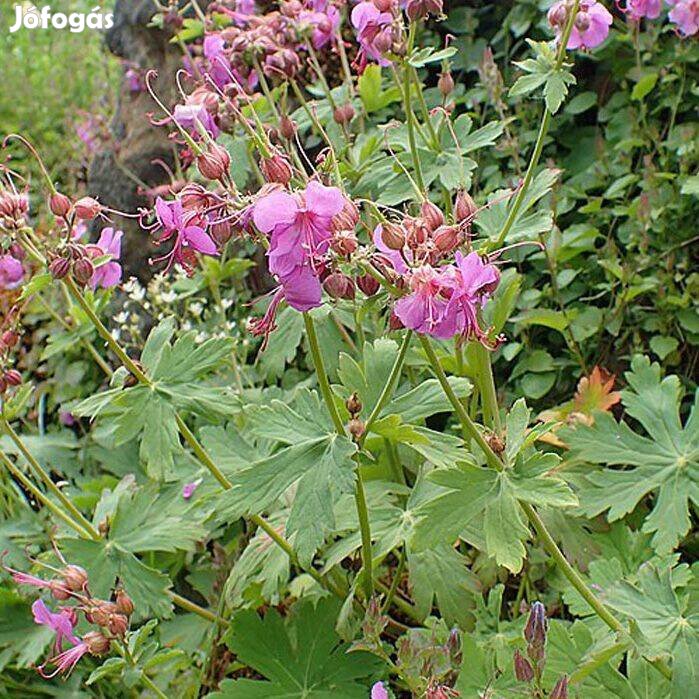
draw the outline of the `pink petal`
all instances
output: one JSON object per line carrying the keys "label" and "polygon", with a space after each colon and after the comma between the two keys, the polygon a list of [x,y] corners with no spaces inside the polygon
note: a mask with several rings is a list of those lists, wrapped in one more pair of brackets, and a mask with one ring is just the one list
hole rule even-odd
{"label": "pink petal", "polygon": [[306,210],[320,216],[331,217],[339,213],[344,208],[345,202],[345,198],[341,191],[335,187],[327,187],[315,181],[310,181],[306,189],[305,196]]}
{"label": "pink petal", "polygon": [[281,190],[277,190],[259,199],[255,205],[253,213],[253,220],[256,227],[263,233],[270,233],[277,225],[284,224],[291,224],[295,219],[298,213],[298,205],[295,198],[289,194]]}
{"label": "pink petal", "polygon": [[157,197],[155,207],[156,215],[164,229],[171,229],[175,227],[174,214],[170,206],[170,204],[160,197]]}
{"label": "pink petal", "polygon": [[321,283],[309,266],[298,267],[290,276],[281,279],[281,283],[284,290],[285,299],[289,306],[301,312],[305,312],[321,305]]}
{"label": "pink petal", "polygon": [[189,226],[183,232],[183,239],[194,249],[203,254],[215,256],[219,253],[214,242],[204,230],[197,226]]}

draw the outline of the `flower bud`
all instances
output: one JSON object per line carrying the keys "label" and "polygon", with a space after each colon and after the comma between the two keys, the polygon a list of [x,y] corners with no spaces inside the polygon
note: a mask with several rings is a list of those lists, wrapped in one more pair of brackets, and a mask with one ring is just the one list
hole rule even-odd
{"label": "flower bud", "polygon": [[60,601],[64,601],[70,598],[71,596],[70,590],[67,588],[64,582],[56,580],[49,581],[49,588],[54,599]]}
{"label": "flower bud", "polygon": [[115,603],[107,601],[97,600],[95,606],[91,607],[89,611],[92,623],[105,628],[109,625],[110,619],[114,614],[118,613]]}
{"label": "flower bud", "polygon": [[218,247],[221,247],[231,239],[233,232],[232,226],[230,221],[220,221],[210,225],[208,232]]}
{"label": "flower bud", "polygon": [[340,272],[333,272],[323,281],[323,287],[331,298],[340,299],[354,299],[355,295],[355,289],[353,280],[346,275]]}
{"label": "flower bud", "polygon": [[16,331],[11,330],[7,330],[2,334],[1,339],[2,345],[8,348],[14,347],[19,340],[19,336]]}
{"label": "flower bud", "polygon": [[358,241],[356,236],[350,229],[337,232],[331,241],[331,249],[337,254],[343,257],[348,257],[356,251],[358,247]]}
{"label": "flower bud", "polygon": [[440,92],[444,98],[448,97],[454,89],[454,81],[451,72],[444,72],[440,74],[438,82],[438,88]]}
{"label": "flower bud", "polygon": [[73,275],[76,282],[82,286],[87,285],[90,281],[94,273],[94,266],[88,257],[82,257],[75,262],[73,268]]}
{"label": "flower bud", "polygon": [[548,623],[546,618],[544,605],[540,602],[536,601],[532,605],[527,623],[524,630],[524,636],[528,643],[528,654],[530,659],[536,662],[543,660],[545,653],[545,649]]}
{"label": "flower bud", "polygon": [[66,217],[70,211],[71,205],[70,199],[62,193],[56,192],[51,197],[49,203],[49,208],[54,215],[58,217]]}
{"label": "flower bud", "polygon": [[568,699],[568,677],[564,674],[557,682],[549,695],[549,699]]}
{"label": "flower bud", "polygon": [[288,141],[293,140],[295,135],[297,131],[297,126],[295,122],[290,118],[286,115],[283,115],[280,120],[279,126],[279,130],[282,137]]}
{"label": "flower bud", "polygon": [[353,105],[350,103],[346,103],[346,104],[336,107],[333,113],[333,117],[337,124],[348,124],[353,119],[355,112]]}
{"label": "flower bud", "polygon": [[393,44],[393,31],[387,27],[378,33],[376,37],[372,43],[375,49],[382,54],[392,49]]}
{"label": "flower bud", "polygon": [[442,225],[433,233],[433,241],[436,248],[442,253],[448,253],[452,251],[458,246],[459,240],[459,232],[458,227],[449,225]]}
{"label": "flower bud", "polygon": [[527,659],[521,654],[519,650],[515,650],[514,655],[514,669],[517,680],[521,682],[531,682],[535,676],[531,665]]}
{"label": "flower bud", "polygon": [[95,631],[91,631],[83,634],[82,641],[87,645],[88,651],[91,655],[99,656],[107,653],[110,647],[110,640],[100,632]]}
{"label": "flower bud", "polygon": [[12,242],[9,247],[9,254],[18,260],[21,261],[25,260],[26,254],[25,249],[17,242]]}
{"label": "flower bud", "polygon": [[361,411],[363,407],[358,395],[356,392],[353,392],[347,400],[345,404],[348,411],[352,417],[357,416]]}
{"label": "flower bud", "polygon": [[588,31],[590,27],[591,21],[591,17],[589,13],[581,11],[577,15],[574,22],[576,28],[580,33],[584,33]]}
{"label": "flower bud", "polygon": [[124,590],[120,588],[116,593],[116,602],[115,600],[116,607],[120,613],[128,617],[134,612],[134,605],[132,600]]}
{"label": "flower bud", "polygon": [[348,423],[348,430],[350,434],[355,441],[360,439],[364,435],[365,429],[365,423],[357,418],[352,418]]}
{"label": "flower bud", "polygon": [[121,637],[125,634],[129,627],[128,619],[125,615],[116,613],[118,614],[111,614],[108,621],[107,628],[112,635]]}
{"label": "flower bud", "polygon": [[283,185],[287,185],[291,179],[292,175],[292,169],[288,160],[283,156],[277,153],[268,158],[263,158],[260,165],[261,170],[267,182],[275,182]]}
{"label": "flower bud", "polygon": [[391,11],[393,4],[393,0],[373,0],[373,3],[377,10],[382,13],[386,13]]}
{"label": "flower bud", "polygon": [[101,206],[93,197],[84,197],[75,202],[74,209],[75,213],[78,219],[87,221],[92,220],[101,212]]}
{"label": "flower bud", "polygon": [[456,197],[454,207],[454,213],[456,222],[460,224],[472,220],[475,216],[478,210],[478,207],[470,195],[464,190],[459,190]]}
{"label": "flower bud", "polygon": [[377,293],[380,287],[379,283],[371,274],[364,274],[356,279],[357,285],[364,294],[369,297]]}
{"label": "flower bud", "polygon": [[62,279],[70,272],[70,261],[62,256],[53,260],[49,265],[49,271],[54,279]]}
{"label": "flower bud", "polygon": [[564,3],[559,5],[554,5],[550,10],[547,16],[549,24],[552,28],[561,28],[565,26],[568,14],[568,9]]}
{"label": "flower bud", "polygon": [[430,232],[435,231],[439,226],[443,225],[445,220],[442,212],[435,204],[428,200],[425,200],[421,206],[421,216]]}
{"label": "flower bud", "polygon": [[17,386],[21,385],[22,381],[22,375],[17,369],[11,369],[6,371],[3,375],[3,379],[8,386]]}
{"label": "flower bud", "polygon": [[389,331],[395,331],[403,329],[405,327],[402,322],[394,312],[392,312],[389,321]]}
{"label": "flower bud", "polygon": [[67,565],[61,572],[61,576],[68,589],[75,592],[82,592],[86,589],[88,582],[88,576],[86,571],[82,567],[75,565]]}
{"label": "flower bud", "polygon": [[382,224],[381,234],[380,232],[382,242],[391,250],[397,251],[402,249],[405,245],[405,236],[403,231],[400,226],[390,222]]}
{"label": "flower bud", "polygon": [[209,148],[197,158],[197,166],[200,173],[204,178],[212,181],[221,180],[226,176],[229,170],[231,161],[228,152],[222,147],[214,143]]}
{"label": "flower bud", "polygon": [[355,203],[349,199],[346,199],[342,210],[332,218],[332,227],[334,231],[354,231],[355,228],[359,220],[359,211]]}

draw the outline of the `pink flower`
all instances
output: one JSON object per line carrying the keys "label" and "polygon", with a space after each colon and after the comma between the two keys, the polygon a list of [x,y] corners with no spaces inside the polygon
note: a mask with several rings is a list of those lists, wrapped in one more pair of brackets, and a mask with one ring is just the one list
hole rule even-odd
{"label": "pink flower", "polygon": [[322,49],[333,40],[340,23],[340,11],[326,0],[315,0],[310,3],[312,9],[304,9],[299,14],[299,22],[303,25],[307,25],[312,28],[311,39],[314,48],[318,50]]}
{"label": "pink flower", "polygon": [[[579,49],[589,50],[599,45],[607,38],[613,18],[610,12],[598,0],[581,0],[566,49]],[[548,15],[549,22],[553,27],[559,37],[566,23],[567,9],[568,3],[564,0],[559,0],[550,9]]]}
{"label": "pink flower", "polygon": [[[403,256],[400,251],[391,249],[383,242],[382,235],[383,228],[380,223],[375,229],[372,236],[374,244],[384,258],[398,274],[405,274],[408,270],[408,266]],[[404,253],[408,261],[412,261],[412,251],[404,247]]]}
{"label": "pink flower", "polygon": [[[49,679],[54,677],[59,674],[69,675],[75,666],[83,656],[89,652],[88,644],[84,641],[80,641],[76,638],[77,643],[71,648],[58,654],[48,660],[37,669],[43,678]],[[44,671],[45,664],[51,664],[57,667],[52,673],[48,674]]]}
{"label": "pink flower", "polygon": [[637,21],[643,18],[656,19],[660,14],[662,7],[662,0],[626,0],[626,6],[620,9],[624,12],[633,20]]}
{"label": "pink flower", "polygon": [[356,61],[357,67],[360,73],[364,70],[368,59],[375,60],[379,65],[386,66],[391,64],[383,55],[391,48],[393,41],[393,15],[389,12],[380,12],[371,0],[365,0],[354,7],[351,14],[351,22],[357,31],[357,38],[360,48]]}
{"label": "pink flower", "polygon": [[201,226],[195,224],[203,222],[196,212],[184,212],[182,202],[177,199],[169,203],[158,196],[155,206],[156,217],[163,232],[156,242],[160,244],[174,237],[175,241],[172,250],[164,256],[154,259],[153,262],[167,261],[166,271],[176,263],[180,264],[190,274],[194,268],[193,263],[194,253],[198,252],[205,255],[214,256],[218,255],[217,247],[212,239]]}
{"label": "pink flower", "polygon": [[101,251],[102,255],[110,255],[112,258],[95,269],[90,284],[93,290],[98,287],[107,288],[114,286],[120,282],[122,277],[122,269],[120,264],[116,260],[120,259],[121,251],[121,240],[123,236],[123,231],[116,231],[111,227],[107,227],[102,230],[100,237],[96,245]]}
{"label": "pink flower", "polygon": [[183,104],[176,105],[174,111],[173,116],[176,123],[193,137],[201,137],[199,129],[202,128],[215,140],[218,136],[220,131],[213,118],[204,105],[196,103]]}
{"label": "pink flower", "polygon": [[317,182],[311,181],[305,191],[295,196],[278,189],[259,199],[254,208],[253,219],[256,227],[263,233],[271,234],[270,247],[267,253],[269,259],[271,272],[281,278],[287,277],[295,273],[298,267],[314,266],[318,259],[327,252],[333,234],[331,218],[342,211],[346,200],[340,190],[334,187],[327,187]]}
{"label": "pink flower", "polygon": [[24,272],[21,262],[10,254],[0,255],[0,289],[9,290],[16,288],[22,283]]}
{"label": "pink flower", "polygon": [[668,15],[671,22],[676,25],[680,34],[686,37],[696,34],[699,30],[699,0],[667,0],[669,5],[673,6]]}
{"label": "pink flower", "polygon": [[40,598],[31,605],[35,624],[47,626],[56,632],[55,647],[56,652],[60,653],[62,650],[62,643],[65,638],[67,640],[74,645],[79,642],[73,634],[74,622],[74,611],[70,609],[65,609],[58,613],[53,613]]}
{"label": "pink flower", "polygon": [[389,699],[389,695],[382,682],[377,682],[371,687],[371,692],[370,699]]}

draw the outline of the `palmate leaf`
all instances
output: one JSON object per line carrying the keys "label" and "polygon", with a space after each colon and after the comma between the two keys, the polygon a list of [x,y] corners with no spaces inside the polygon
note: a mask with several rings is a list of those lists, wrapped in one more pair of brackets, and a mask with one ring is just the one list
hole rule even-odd
{"label": "palmate leaf", "polygon": [[441,543],[450,543],[463,534],[465,527],[477,518],[482,518],[485,537],[485,551],[495,558],[496,562],[514,572],[520,572],[526,554],[525,543],[529,536],[529,529],[519,501],[542,506],[565,507],[577,505],[577,499],[565,481],[553,472],[560,460],[557,455],[537,452],[530,445],[537,435],[535,430],[527,431],[529,411],[522,399],[513,406],[507,418],[507,467],[500,471],[466,462],[444,469],[437,469],[428,475],[429,480],[441,487],[440,491],[418,508],[416,514],[420,519],[416,525],[414,543],[417,551]]}
{"label": "palmate leaf", "polygon": [[201,415],[209,419],[230,414],[236,407],[229,389],[207,385],[201,381],[222,363],[229,354],[232,346],[229,339],[212,339],[198,345],[195,341],[195,332],[187,333],[171,343],[175,330],[174,318],[170,317],[164,320],[150,333],[140,358],[147,374],[153,381],[153,387],[139,385],[129,388],[113,388],[86,399],[73,409],[75,415],[96,417],[101,414],[110,418],[108,432],[115,447],[140,437],[140,456],[150,477],[161,480],[171,475],[174,467],[174,457],[181,448],[176,420],[176,411],[181,409]]}
{"label": "palmate leaf", "polygon": [[377,658],[365,652],[348,652],[348,644],[341,643],[333,627],[339,612],[339,602],[325,598],[315,606],[309,601],[297,604],[286,621],[274,610],[269,610],[262,619],[254,610],[243,610],[234,614],[224,640],[238,659],[264,676],[266,680],[235,679],[222,682],[220,691],[209,695],[213,699],[269,699],[276,698],[295,699],[365,699],[371,681],[381,665]]}
{"label": "palmate leaf", "polygon": [[307,390],[300,390],[296,395],[293,407],[276,399],[263,408],[255,406],[245,410],[248,420],[246,431],[255,436],[287,445],[270,456],[250,464],[249,468],[238,471],[232,489],[220,496],[223,513],[229,517],[261,513],[292,487],[296,487],[286,527],[287,536],[294,535],[295,547],[301,561],[308,564],[329,533],[334,529],[333,505],[343,493],[353,492],[355,479],[353,455],[357,448],[349,439],[335,432],[317,395]]}
{"label": "palmate leaf", "polygon": [[594,425],[561,431],[562,438],[570,444],[574,455],[592,463],[631,466],[629,470],[604,469],[589,474],[581,486],[582,509],[588,515],[595,516],[607,510],[610,522],[633,511],[641,499],[652,492],[656,495],[654,506],[643,525],[643,531],[653,534],[652,544],[658,553],[666,553],[674,549],[690,529],[689,504],[699,505],[699,391],[696,395],[694,407],[683,429],[679,416],[680,382],[677,376],[669,376],[662,380],[659,365],[644,357],[635,357],[630,371],[625,375],[631,387],[621,393],[625,412],[640,423],[648,436],[639,435],[624,421],[617,423],[609,413],[596,412]]}

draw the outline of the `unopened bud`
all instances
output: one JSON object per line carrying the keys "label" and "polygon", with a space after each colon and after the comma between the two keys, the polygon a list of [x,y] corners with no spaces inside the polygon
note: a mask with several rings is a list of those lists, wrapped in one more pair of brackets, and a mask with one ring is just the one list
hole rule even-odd
{"label": "unopened bud", "polygon": [[464,190],[459,190],[456,197],[454,208],[455,221],[460,224],[464,222],[472,220],[479,209],[471,196]]}
{"label": "unopened bud", "polygon": [[70,261],[62,256],[53,260],[49,265],[49,271],[54,279],[62,279],[70,272]]}
{"label": "unopened bud", "polygon": [[268,158],[263,158],[260,165],[261,170],[267,182],[275,182],[283,185],[287,185],[291,179],[292,175],[292,169],[290,164],[285,157],[277,153]]}
{"label": "unopened bud", "polygon": [[445,72],[440,75],[438,82],[438,88],[440,92],[444,98],[448,97],[454,90],[454,81],[452,76],[450,72]]}
{"label": "unopened bud", "polygon": [[537,662],[541,661],[544,657],[548,624],[546,617],[544,605],[540,602],[536,601],[532,605],[527,623],[524,630],[524,636],[528,643],[528,654],[530,659]]}
{"label": "unopened bud", "polygon": [[581,11],[577,15],[574,22],[575,28],[581,33],[585,33],[590,28],[591,22],[591,17],[589,13]]}
{"label": "unopened bud", "polygon": [[442,211],[435,204],[428,200],[425,200],[421,206],[421,216],[429,230],[432,231],[436,230],[439,226],[443,225],[445,220]]}
{"label": "unopened bud", "polygon": [[562,27],[566,24],[568,13],[568,9],[565,4],[559,4],[561,5],[551,7],[547,17],[549,23],[552,28]]}
{"label": "unopened bud", "polygon": [[356,392],[353,392],[347,400],[345,405],[348,411],[352,417],[357,416],[361,411],[363,407],[358,395]]}
{"label": "unopened bud", "polygon": [[381,234],[381,239],[384,244],[388,248],[395,251],[402,250],[405,245],[405,236],[403,231],[400,226],[390,222],[382,224]]}
{"label": "unopened bud", "polygon": [[452,251],[457,247],[459,240],[459,232],[457,226],[444,225],[436,230],[433,235],[433,241],[437,249],[442,253],[448,253]]}
{"label": "unopened bud", "polygon": [[128,618],[134,612],[134,605],[132,600],[124,590],[120,588],[117,590],[115,603],[116,607],[120,613],[126,615]]}
{"label": "unopened bud", "polygon": [[365,429],[365,423],[357,418],[352,418],[348,423],[348,431],[355,441],[360,439],[364,435]]}
{"label": "unopened bud", "polygon": [[78,592],[84,591],[88,583],[88,576],[86,571],[82,567],[75,565],[67,565],[61,572],[61,576],[66,585],[71,591]]}
{"label": "unopened bud", "polygon": [[3,375],[3,379],[8,386],[17,386],[21,385],[22,381],[22,375],[17,369],[11,369],[6,371]]}
{"label": "unopened bud", "polygon": [[26,256],[25,250],[22,245],[16,242],[12,242],[9,247],[9,251],[10,255],[20,261],[24,260]]}
{"label": "unopened bud", "polygon": [[564,674],[557,682],[549,695],[549,699],[568,699],[568,677]]}
{"label": "unopened bud", "polygon": [[2,334],[1,338],[2,344],[6,347],[10,348],[15,346],[19,340],[19,336],[16,331],[11,330],[7,330]]}
{"label": "unopened bud", "polygon": [[336,107],[333,113],[333,117],[336,123],[341,124],[347,124],[351,121],[354,116],[355,112],[354,108],[351,103],[345,103],[347,104]]}
{"label": "unopened bud", "polygon": [[332,224],[333,230],[338,231],[353,231],[355,228],[359,220],[359,211],[355,203],[349,199],[346,199],[342,210],[332,218]]}
{"label": "unopened bud", "polygon": [[388,52],[393,46],[393,31],[389,28],[385,28],[377,35],[373,42],[374,48],[382,54]]}
{"label": "unopened bud", "polygon": [[344,230],[335,234],[335,235],[331,241],[331,249],[339,255],[343,257],[348,257],[356,251],[358,247],[358,241],[356,235],[350,230]]}
{"label": "unopened bud", "polygon": [[61,601],[65,601],[71,597],[71,593],[63,581],[53,580],[49,584],[49,588],[54,599]]}
{"label": "unopened bud", "polygon": [[357,285],[364,294],[369,297],[377,293],[380,287],[379,283],[371,274],[365,274],[357,278]]}
{"label": "unopened bud", "polygon": [[399,317],[392,311],[389,321],[389,331],[395,331],[403,329],[405,327]]}
{"label": "unopened bud", "polygon": [[533,668],[527,659],[521,654],[519,650],[515,650],[514,655],[514,669],[517,680],[521,682],[530,682],[533,680],[534,676]]}
{"label": "unopened bud", "polygon": [[71,205],[70,199],[62,193],[56,192],[51,197],[49,203],[49,208],[54,215],[58,217],[66,217],[70,211]]}
{"label": "unopened bud", "polygon": [[286,115],[283,115],[280,120],[279,125],[279,130],[282,137],[288,141],[293,140],[297,131],[297,126],[295,122],[290,118]]}
{"label": "unopened bud", "polygon": [[107,628],[111,634],[121,637],[125,634],[129,627],[128,618],[124,615],[119,613],[110,615]]}
{"label": "unopened bud", "polygon": [[75,213],[78,219],[87,221],[92,220],[101,212],[101,206],[93,197],[84,197],[75,202],[74,209]]}
{"label": "unopened bud", "polygon": [[197,166],[200,173],[204,178],[212,181],[221,180],[227,175],[230,167],[230,157],[227,151],[222,147],[214,143],[209,148],[209,149],[197,157]]}
{"label": "unopened bud", "polygon": [[100,632],[95,631],[91,631],[83,634],[82,641],[87,645],[88,651],[91,655],[99,656],[107,653],[110,647],[110,640]]}
{"label": "unopened bud", "polygon": [[73,268],[73,275],[77,283],[82,286],[87,285],[90,281],[94,273],[94,264],[86,257],[82,257],[75,262]]}
{"label": "unopened bud", "polygon": [[374,5],[379,12],[385,13],[391,10],[393,4],[393,0],[373,0]]}
{"label": "unopened bud", "polygon": [[354,283],[350,277],[340,272],[333,272],[323,281],[323,287],[331,298],[340,299],[353,299],[355,296],[355,290]]}

